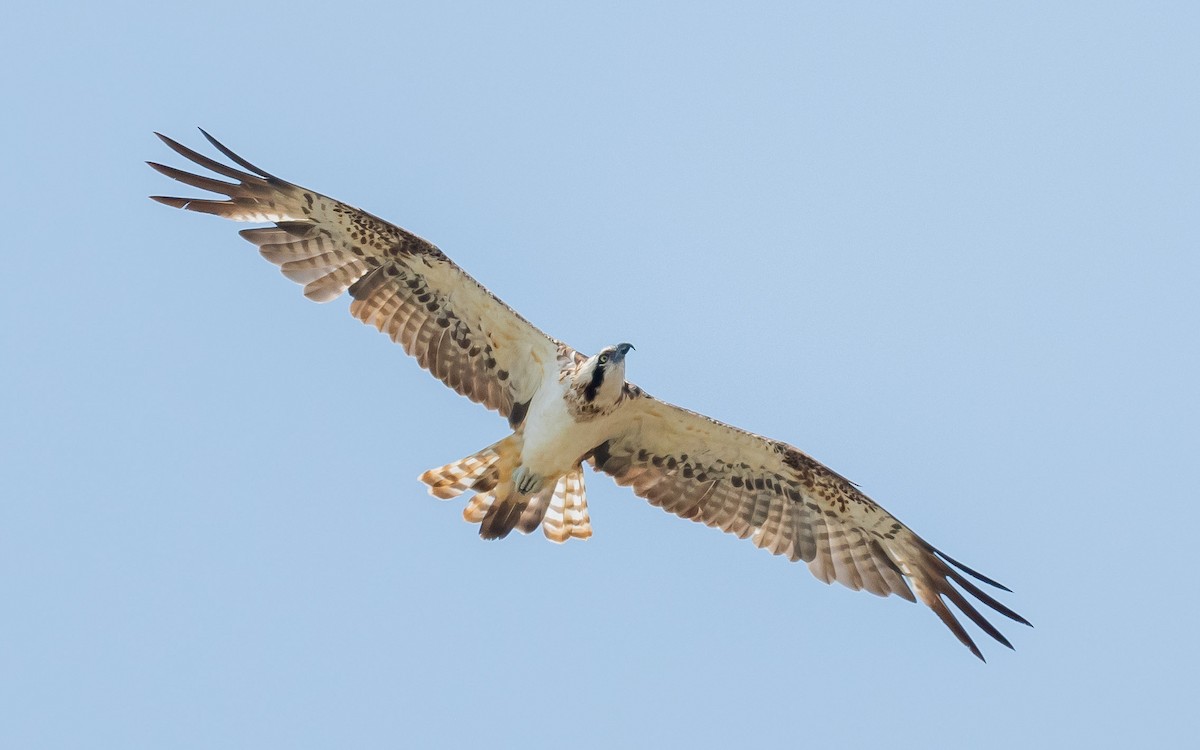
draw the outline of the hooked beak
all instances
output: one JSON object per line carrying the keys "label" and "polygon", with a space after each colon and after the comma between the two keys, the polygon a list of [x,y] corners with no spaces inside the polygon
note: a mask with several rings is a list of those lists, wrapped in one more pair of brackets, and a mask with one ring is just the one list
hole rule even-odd
{"label": "hooked beak", "polygon": [[606,348],[610,362],[615,365],[624,362],[627,353],[634,348],[630,343],[621,343]]}

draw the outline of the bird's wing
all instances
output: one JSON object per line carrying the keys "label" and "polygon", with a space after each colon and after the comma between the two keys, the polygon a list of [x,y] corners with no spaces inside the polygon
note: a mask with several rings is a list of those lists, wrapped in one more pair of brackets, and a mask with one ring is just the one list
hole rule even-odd
{"label": "bird's wing", "polygon": [[245,171],[233,168],[159,135],[169,147],[192,162],[234,182],[214,179],[151,162],[153,169],[186,185],[227,196],[227,200],[152,197],[167,205],[245,222],[274,222],[274,226],[240,231],[287,277],[303,285],[306,298],[328,303],[348,289],[353,299],[351,313],[390,336],[431,373],[459,393],[505,415],[514,427],[523,420],[526,406],[543,380],[546,367],[557,367],[557,355],[570,349],[545,335],[472,278],[431,243],[403,229],[356,208],[278,178],[248,163],[204,132],[211,144]]}
{"label": "bird's wing", "polygon": [[806,562],[815,576],[828,584],[835,580],[855,590],[864,589],[881,596],[896,595],[915,602],[913,591],[978,658],[984,657],[943,599],[948,600],[994,639],[1011,648],[1008,641],[951,582],[987,606],[1019,623],[1029,623],[965,578],[959,570],[993,586],[1004,587],[945,556],[857,489],[851,482],[790,445],[758,436],[650,397],[635,386],[627,385],[627,403],[619,411],[618,428],[590,455],[593,466],[664,510],[745,538],[771,553]]}

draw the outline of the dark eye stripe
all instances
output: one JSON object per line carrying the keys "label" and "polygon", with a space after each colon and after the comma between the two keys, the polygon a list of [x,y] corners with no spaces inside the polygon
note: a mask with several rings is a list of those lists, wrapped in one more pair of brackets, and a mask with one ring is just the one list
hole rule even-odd
{"label": "dark eye stripe", "polygon": [[[584,390],[584,396],[586,401],[590,403],[595,400],[599,388],[604,380],[605,371],[603,367],[595,367],[590,381]],[[603,354],[598,360],[599,364],[603,364],[605,358]]]}

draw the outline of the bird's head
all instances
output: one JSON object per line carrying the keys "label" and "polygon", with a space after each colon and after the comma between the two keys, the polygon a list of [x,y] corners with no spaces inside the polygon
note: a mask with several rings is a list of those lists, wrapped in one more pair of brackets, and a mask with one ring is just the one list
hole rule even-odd
{"label": "bird's head", "polygon": [[584,396],[589,403],[599,399],[603,401],[616,401],[624,386],[625,358],[628,352],[634,349],[633,344],[621,343],[603,349],[584,363],[577,377],[585,383]]}
{"label": "bird's head", "polygon": [[619,367],[623,367],[625,358],[628,352],[635,349],[634,345],[627,343],[621,343],[604,348],[596,355],[597,363],[607,368]]}

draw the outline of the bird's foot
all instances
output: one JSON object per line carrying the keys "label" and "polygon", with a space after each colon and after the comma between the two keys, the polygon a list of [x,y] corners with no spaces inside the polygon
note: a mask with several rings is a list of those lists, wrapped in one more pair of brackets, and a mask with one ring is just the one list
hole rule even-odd
{"label": "bird's foot", "polygon": [[543,482],[543,477],[533,473],[523,466],[520,466],[514,472],[512,478],[514,485],[519,493],[523,495],[529,495],[537,492],[542,488]]}

